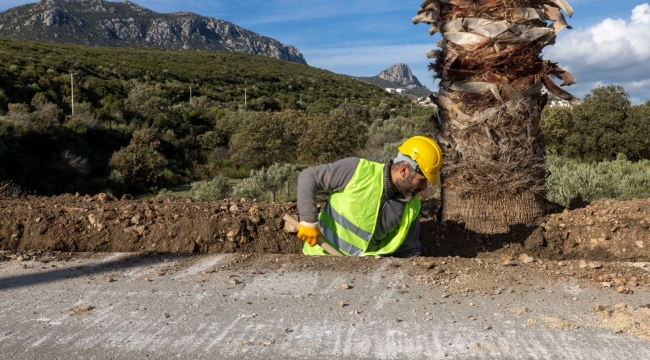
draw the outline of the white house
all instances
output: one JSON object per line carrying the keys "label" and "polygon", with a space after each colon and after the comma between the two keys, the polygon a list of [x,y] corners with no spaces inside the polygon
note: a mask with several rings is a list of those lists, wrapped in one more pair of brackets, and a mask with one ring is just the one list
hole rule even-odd
{"label": "white house", "polygon": [[406,94],[409,92],[405,89],[399,88],[395,90],[397,91],[396,92],[399,94]]}
{"label": "white house", "polygon": [[386,88],[385,90],[389,93],[394,93],[392,94],[396,93],[396,89],[392,88]]}

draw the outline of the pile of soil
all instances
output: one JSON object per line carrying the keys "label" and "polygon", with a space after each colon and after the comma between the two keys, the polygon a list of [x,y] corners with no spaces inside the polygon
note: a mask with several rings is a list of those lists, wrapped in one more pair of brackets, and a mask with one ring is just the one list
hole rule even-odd
{"label": "pile of soil", "polygon": [[[491,257],[509,255],[514,257],[525,254],[539,258],[556,260],[583,259],[594,261],[648,261],[650,257],[650,199],[641,199],[626,201],[602,199],[575,210],[561,209],[559,213],[550,214],[537,223],[513,226],[507,234],[487,235],[479,234],[465,229],[463,224],[452,222],[440,222],[433,218],[422,220],[420,239],[425,253],[434,256]],[[439,204],[426,203],[423,208],[432,208],[434,214]],[[553,211],[554,207],[547,209]]]}
{"label": "pile of soil", "polygon": [[[282,220],[285,213],[297,215],[296,205],[292,203],[283,204],[265,203],[239,199],[228,199],[217,202],[204,202],[189,198],[178,198],[143,200],[112,200],[103,193],[94,197],[69,194],[53,197],[0,198],[0,250],[41,250],[71,252],[152,252],[175,253],[260,253],[299,254],[303,243],[295,237],[295,230]],[[440,257],[452,256],[500,258],[504,256],[515,258],[522,254],[547,259],[559,260],[568,259],[646,261],[650,260],[650,199],[626,201],[601,200],[583,208],[549,215],[537,224],[528,224],[512,227],[508,234],[485,235],[466,230],[462,224],[451,222],[440,222],[436,218],[440,205],[434,201],[424,202],[420,236],[424,255]]]}
{"label": "pile of soil", "polygon": [[104,193],[94,197],[67,195],[52,197],[40,197],[32,196],[16,199],[5,199],[0,202],[0,250],[44,250],[74,252],[122,252],[225,253],[239,252],[248,253],[300,253],[301,244],[294,234],[285,232],[282,218],[286,212],[296,213],[295,204],[270,204],[230,199],[218,202],[203,202],[188,198],[110,201]]}

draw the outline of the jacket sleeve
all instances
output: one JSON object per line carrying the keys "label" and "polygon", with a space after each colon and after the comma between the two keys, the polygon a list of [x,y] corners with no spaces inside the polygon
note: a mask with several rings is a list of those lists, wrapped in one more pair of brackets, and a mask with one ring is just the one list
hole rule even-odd
{"label": "jacket sleeve", "polygon": [[355,172],[360,160],[359,158],[346,158],[333,163],[325,164],[308,168],[301,172],[298,179],[297,188],[297,205],[300,215],[300,221],[313,222],[318,221],[317,196],[320,191],[329,194],[338,191],[343,190],[348,184]]}

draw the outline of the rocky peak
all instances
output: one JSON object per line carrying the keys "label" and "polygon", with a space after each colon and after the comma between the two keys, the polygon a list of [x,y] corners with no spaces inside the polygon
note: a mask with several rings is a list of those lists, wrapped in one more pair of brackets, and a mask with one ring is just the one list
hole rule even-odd
{"label": "rocky peak", "polygon": [[306,64],[304,57],[295,47],[284,45],[278,41],[258,34],[221,19],[206,17],[186,11],[182,11],[170,14],[160,14],[126,0],[119,2],[100,0],[41,0],[37,3],[18,6],[0,13],[0,35],[19,40],[29,40],[54,43],[81,44],[95,46],[135,46],[190,50],[209,50],[256,54]]}
{"label": "rocky peak", "polygon": [[408,65],[403,63],[399,63],[392,66],[378,75],[379,78],[401,86],[408,89],[419,88],[425,88],[419,81],[412,73],[411,69]]}

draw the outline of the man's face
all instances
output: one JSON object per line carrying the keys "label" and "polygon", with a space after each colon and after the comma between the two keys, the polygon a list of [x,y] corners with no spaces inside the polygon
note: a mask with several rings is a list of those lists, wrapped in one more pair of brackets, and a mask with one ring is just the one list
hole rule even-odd
{"label": "man's face", "polygon": [[410,170],[409,165],[402,165],[399,170],[399,174],[398,178],[395,182],[395,186],[399,192],[403,195],[408,199],[412,198],[422,191],[426,190],[428,185],[427,179],[423,176],[414,171]]}

